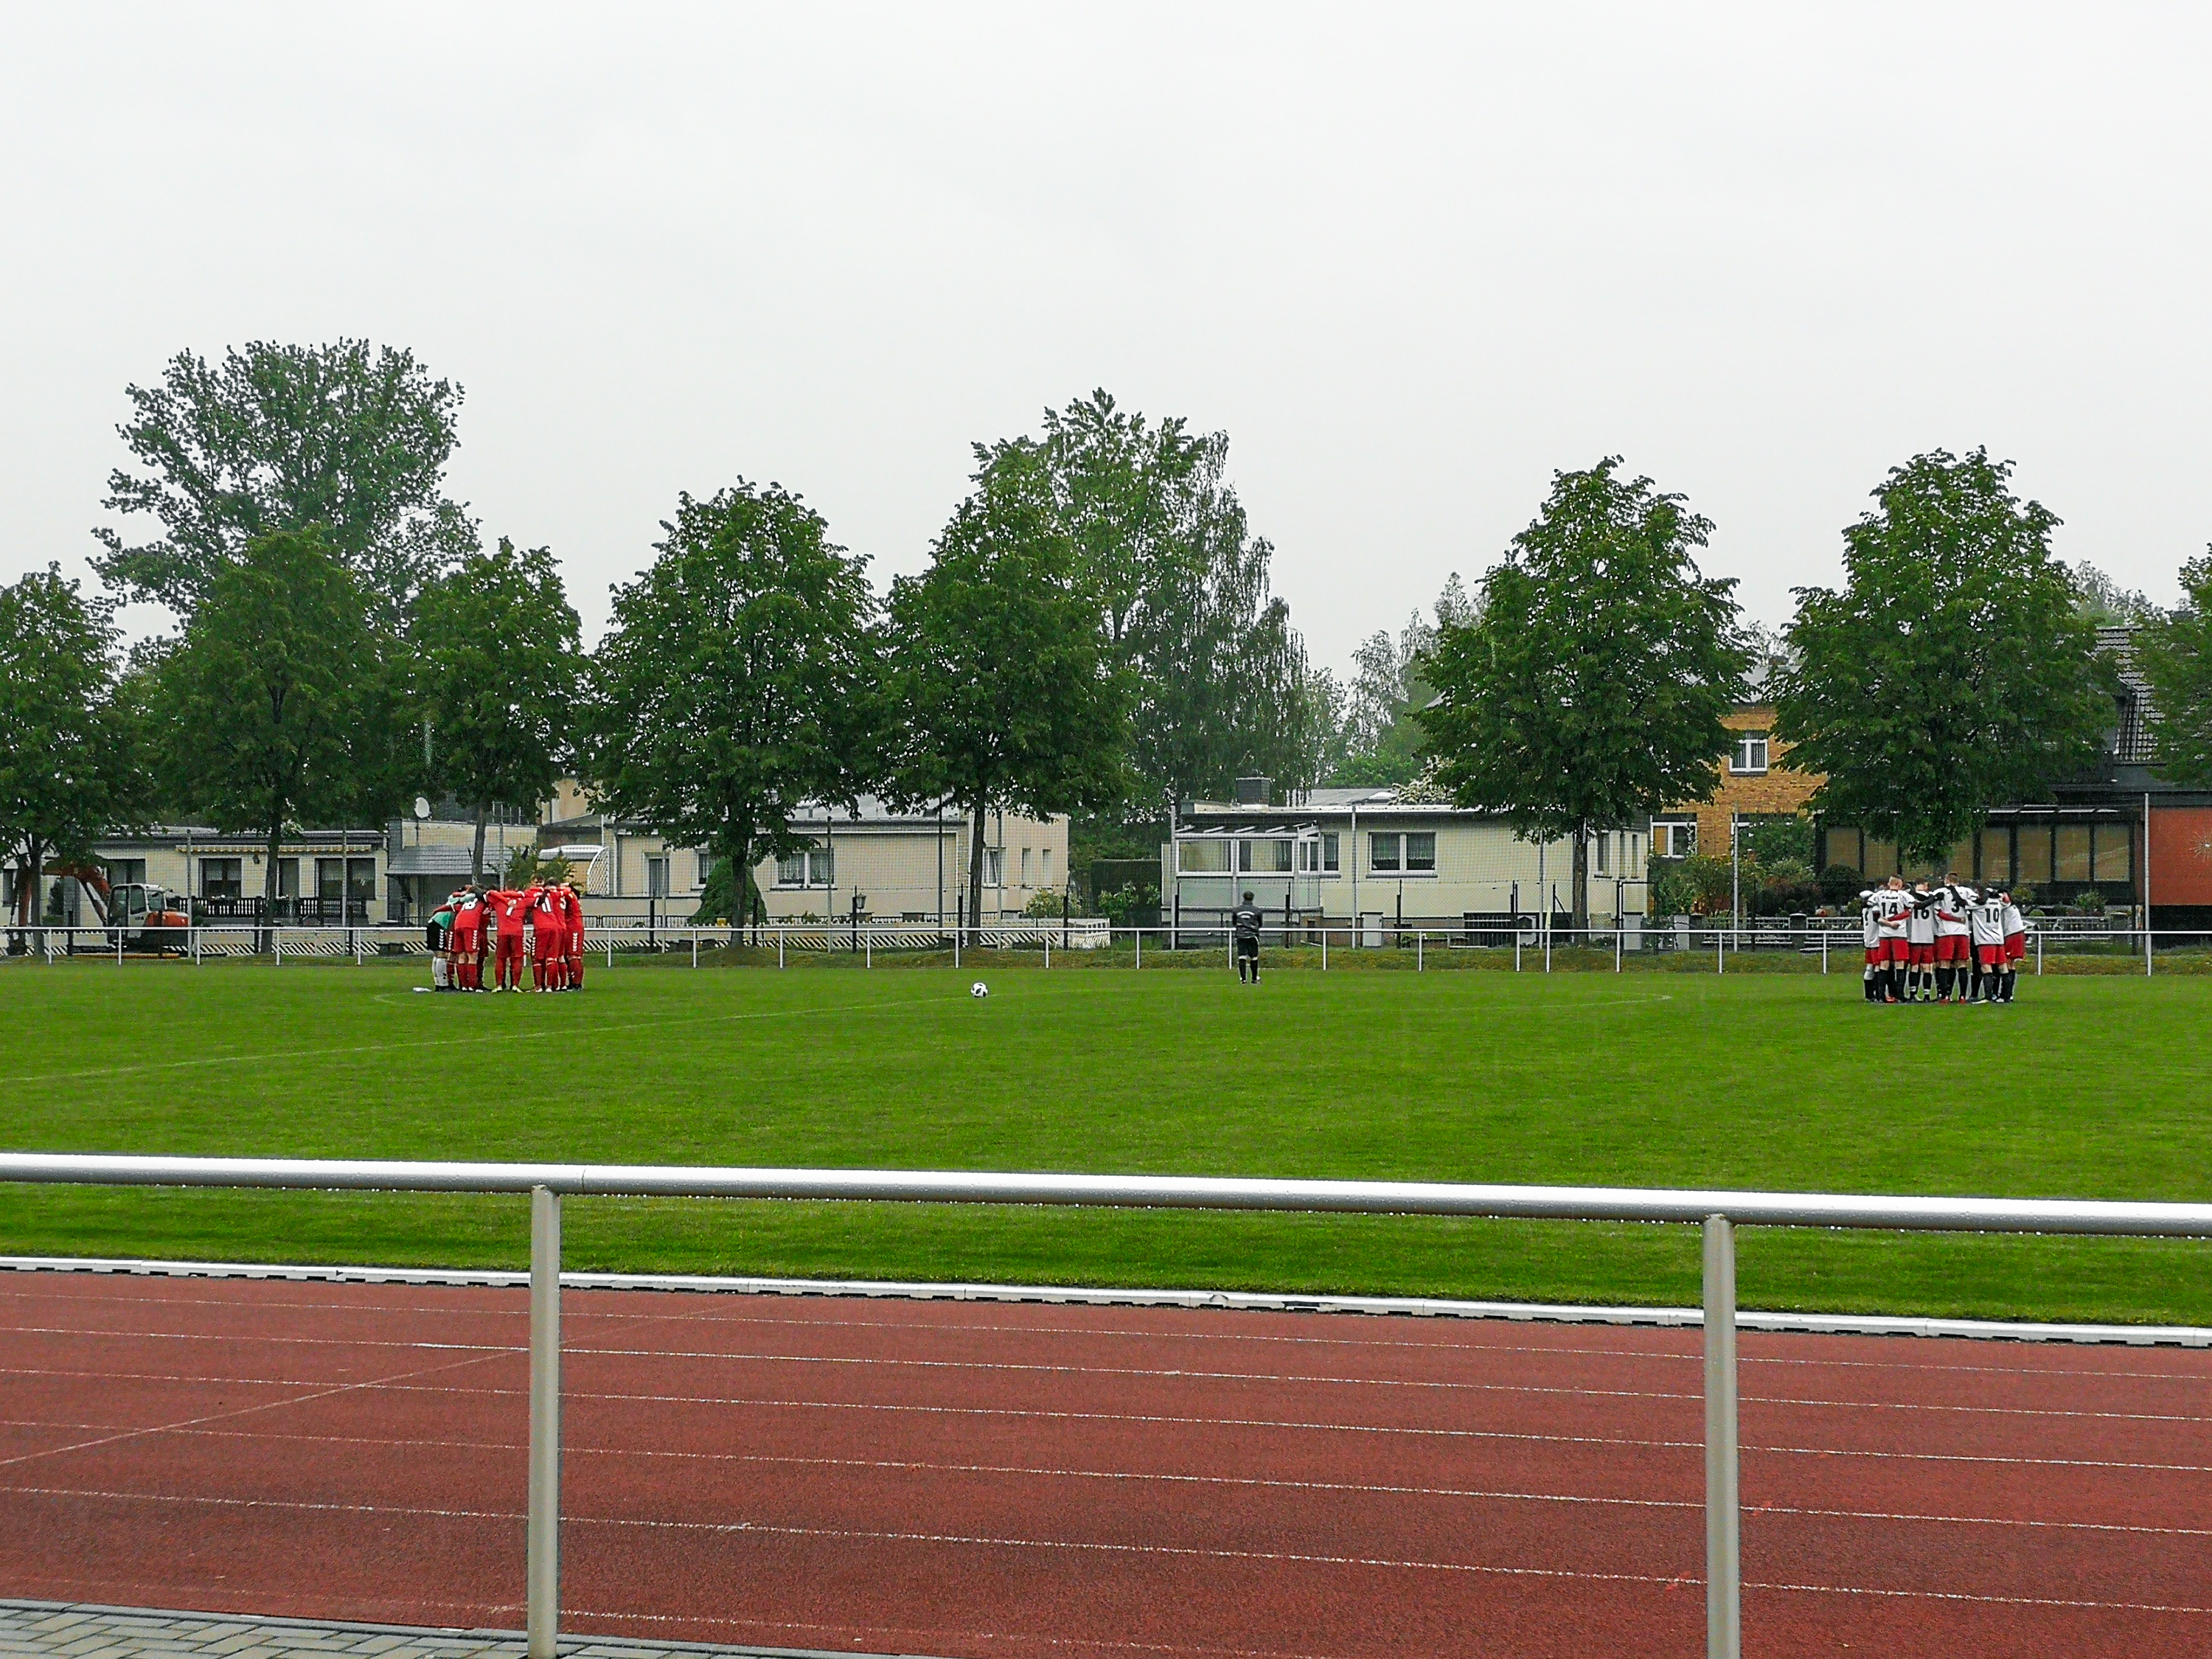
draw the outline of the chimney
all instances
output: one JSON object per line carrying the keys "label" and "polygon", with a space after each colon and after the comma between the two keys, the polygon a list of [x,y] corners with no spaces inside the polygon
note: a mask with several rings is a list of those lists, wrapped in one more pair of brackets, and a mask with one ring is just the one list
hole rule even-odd
{"label": "chimney", "polygon": [[1245,776],[1236,779],[1236,804],[1241,806],[1264,806],[1272,803],[1272,778],[1266,776]]}

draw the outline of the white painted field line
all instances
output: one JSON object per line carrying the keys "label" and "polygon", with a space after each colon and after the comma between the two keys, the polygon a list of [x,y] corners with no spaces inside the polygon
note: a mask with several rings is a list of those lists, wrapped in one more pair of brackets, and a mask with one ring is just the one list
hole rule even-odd
{"label": "white painted field line", "polygon": [[[1692,1328],[1702,1327],[1702,1310],[1687,1308],[1632,1308],[1408,1297],[1335,1296],[1195,1290],[1159,1290],[693,1275],[563,1273],[563,1288],[769,1295],[1392,1315],[1428,1317]],[[1737,1316],[1741,1328],[1790,1334],[1901,1335],[2100,1345],[2212,1347],[2212,1328],[1992,1321],[1744,1310]],[[265,1279],[352,1284],[527,1288],[526,1272],[161,1261],[154,1259],[0,1256],[0,1271],[63,1272],[185,1278]]]}

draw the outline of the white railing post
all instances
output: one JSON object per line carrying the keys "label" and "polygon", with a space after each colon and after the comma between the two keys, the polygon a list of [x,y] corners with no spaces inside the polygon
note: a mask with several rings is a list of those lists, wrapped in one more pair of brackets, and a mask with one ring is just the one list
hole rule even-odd
{"label": "white railing post", "polygon": [[1741,1659],[1741,1565],[1735,1267],[1732,1224],[1724,1214],[1708,1215],[1703,1224],[1704,1376],[1705,1432],[1706,1659]]}
{"label": "white railing post", "polygon": [[778,923],[776,929],[777,959],[779,969],[785,968],[786,936],[783,924]]}
{"label": "white railing post", "polygon": [[1821,971],[1824,975],[1829,972],[1829,931],[1824,927],[1820,931],[1821,945]]}
{"label": "white railing post", "polygon": [[1417,955],[1417,972],[1424,970],[1425,962],[1425,933],[1417,929],[1416,938]]}
{"label": "white railing post", "polygon": [[690,943],[691,967],[696,969],[699,964],[699,939],[697,931],[694,928],[691,934]]}
{"label": "white railing post", "polygon": [[1328,969],[1328,930],[1325,921],[1320,931],[1321,953],[1321,970],[1326,972]]}
{"label": "white railing post", "polygon": [[546,1186],[532,1189],[526,1563],[526,1627],[529,1659],[556,1659],[559,1610],[560,1443],[561,1386],[560,1284],[561,1229],[559,1194]]}
{"label": "white railing post", "polygon": [[1143,928],[1139,927],[1133,929],[1135,939],[1135,969],[1141,970],[1141,959]]}
{"label": "white railing post", "polygon": [[2036,934],[2036,973],[2039,977],[2044,975],[2044,936],[2039,927]]}

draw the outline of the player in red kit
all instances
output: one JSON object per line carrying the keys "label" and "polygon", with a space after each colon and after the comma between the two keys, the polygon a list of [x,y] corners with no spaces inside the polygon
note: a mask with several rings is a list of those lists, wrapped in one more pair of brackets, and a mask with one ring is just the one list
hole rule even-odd
{"label": "player in red kit", "polygon": [[566,921],[561,911],[555,885],[534,885],[526,895],[532,935],[532,963],[536,991],[544,993],[561,988],[566,951]]}
{"label": "player in red kit", "polygon": [[485,895],[495,929],[495,991],[520,990],[526,913],[525,893],[514,890],[500,889]]}
{"label": "player in red kit", "polygon": [[562,883],[556,890],[566,927],[563,988],[580,989],[582,986],[585,922],[579,896],[571,884]]}
{"label": "player in red kit", "polygon": [[482,990],[482,966],[487,915],[483,893],[471,886],[460,896],[454,908],[453,952],[456,987],[464,991]]}

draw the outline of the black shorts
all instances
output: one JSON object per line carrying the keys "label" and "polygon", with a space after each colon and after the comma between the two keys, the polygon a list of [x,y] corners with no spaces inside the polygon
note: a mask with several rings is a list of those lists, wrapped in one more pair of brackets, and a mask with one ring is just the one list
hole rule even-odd
{"label": "black shorts", "polygon": [[1256,939],[1249,939],[1239,937],[1234,940],[1235,954],[1238,957],[1257,958],[1260,950],[1260,941]]}

